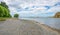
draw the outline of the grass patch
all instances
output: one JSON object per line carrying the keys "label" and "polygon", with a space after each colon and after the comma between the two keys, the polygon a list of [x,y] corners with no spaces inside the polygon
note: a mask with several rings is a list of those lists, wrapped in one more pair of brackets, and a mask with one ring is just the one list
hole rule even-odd
{"label": "grass patch", "polygon": [[7,18],[0,17],[0,21],[5,21],[6,19]]}
{"label": "grass patch", "polygon": [[0,21],[4,21],[8,19],[14,19],[12,20],[17,19],[19,18],[14,18],[4,17],[0,17]]}

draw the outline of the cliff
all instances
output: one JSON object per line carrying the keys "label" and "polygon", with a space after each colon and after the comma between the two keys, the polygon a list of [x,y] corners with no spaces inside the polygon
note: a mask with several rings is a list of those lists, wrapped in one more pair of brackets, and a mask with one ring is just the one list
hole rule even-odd
{"label": "cliff", "polygon": [[56,18],[60,18],[60,12],[57,12],[54,17]]}

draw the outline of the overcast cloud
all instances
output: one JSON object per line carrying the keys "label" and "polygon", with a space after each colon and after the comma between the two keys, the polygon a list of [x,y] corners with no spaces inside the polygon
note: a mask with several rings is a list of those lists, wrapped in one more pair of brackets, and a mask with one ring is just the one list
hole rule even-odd
{"label": "overcast cloud", "polygon": [[11,11],[11,15],[14,15],[16,13],[20,14],[20,17],[30,17],[34,16],[34,17],[38,16],[38,17],[42,16],[46,17],[49,16],[53,16],[55,13],[60,11],[60,0],[0,0],[1,1],[2,1],[6,2],[9,7],[10,11]]}

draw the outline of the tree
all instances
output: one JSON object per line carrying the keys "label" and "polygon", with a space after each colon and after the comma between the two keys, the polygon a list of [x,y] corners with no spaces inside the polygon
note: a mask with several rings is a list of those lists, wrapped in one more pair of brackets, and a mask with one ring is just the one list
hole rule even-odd
{"label": "tree", "polygon": [[0,5],[0,17],[11,17],[10,13],[8,9]]}
{"label": "tree", "polygon": [[11,17],[10,12],[8,8],[8,7],[5,2],[1,2],[0,5],[0,17]]}
{"label": "tree", "polygon": [[0,7],[0,17],[3,17],[4,13],[4,9],[1,5]]}
{"label": "tree", "polygon": [[18,14],[14,14],[14,17],[17,18],[20,16]]}
{"label": "tree", "polygon": [[0,5],[6,8],[8,8],[8,4],[7,6],[5,2],[1,2],[1,4]]}
{"label": "tree", "polygon": [[8,9],[9,13],[11,11],[7,8],[9,8],[7,4],[5,2],[1,2],[0,5]]}

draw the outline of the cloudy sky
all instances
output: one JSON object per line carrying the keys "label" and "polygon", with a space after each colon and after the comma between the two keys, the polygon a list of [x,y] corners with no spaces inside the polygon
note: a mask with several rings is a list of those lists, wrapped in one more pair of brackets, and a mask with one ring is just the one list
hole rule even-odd
{"label": "cloudy sky", "polygon": [[1,1],[7,2],[5,3],[8,5],[11,12],[10,11],[11,15],[15,15],[13,14],[17,13],[21,16],[19,17],[44,17],[53,16],[55,13],[60,11],[60,0],[0,0]]}

